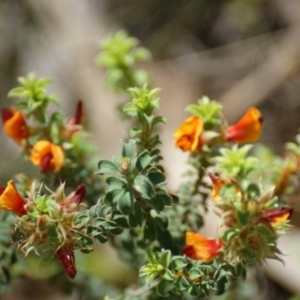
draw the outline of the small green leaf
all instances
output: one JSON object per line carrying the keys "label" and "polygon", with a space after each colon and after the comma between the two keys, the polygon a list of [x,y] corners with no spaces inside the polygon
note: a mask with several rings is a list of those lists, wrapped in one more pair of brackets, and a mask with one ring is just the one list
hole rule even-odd
{"label": "small green leaf", "polygon": [[85,246],[92,246],[93,244],[94,243],[92,238],[86,235],[82,235],[81,233],[80,238],[81,236],[80,240],[84,245]]}
{"label": "small green leaf", "polygon": [[190,287],[190,284],[187,279],[183,276],[179,276],[177,280],[174,283],[175,288],[179,290],[180,291],[184,291]]}
{"label": "small green leaf", "polygon": [[88,254],[92,252],[93,251],[93,247],[87,246],[88,247],[81,248],[80,251],[85,254]]}
{"label": "small green leaf", "polygon": [[96,205],[92,206],[89,210],[89,214],[91,217],[95,217],[99,216],[99,205]]}
{"label": "small green leaf", "polygon": [[136,152],[136,143],[134,139],[130,139],[127,143],[123,142],[122,143],[122,157],[128,157],[132,159],[134,156]]}
{"label": "small green leaf", "polygon": [[252,183],[253,184],[249,184],[249,186],[247,188],[248,199],[257,199],[260,195],[260,189],[256,184]]}
{"label": "small green leaf", "polygon": [[129,214],[128,219],[130,227],[142,226],[143,220],[143,212],[139,202],[135,201],[133,207],[133,212]]}
{"label": "small green leaf", "polygon": [[152,209],[150,212],[150,214],[154,221],[163,231],[167,229],[168,227],[168,218],[165,214],[161,213],[157,213],[156,211]]}
{"label": "small green leaf", "polygon": [[228,289],[229,283],[228,279],[225,277],[223,277],[215,283],[217,283],[217,288],[216,295],[221,295]]}
{"label": "small green leaf", "polygon": [[168,193],[164,191],[165,192],[161,193],[158,194],[161,199],[163,199],[165,206],[171,206],[173,202],[176,203],[178,203],[179,199],[177,196],[173,195],[166,194]]}
{"label": "small green leaf", "polygon": [[146,257],[148,262],[152,264],[158,264],[158,261],[155,255],[151,250],[147,249],[146,252]]}
{"label": "small green leaf", "polygon": [[153,128],[157,123],[161,123],[166,124],[166,121],[164,117],[160,116],[156,116],[152,121],[152,124],[151,124]]}
{"label": "small green leaf", "polygon": [[133,214],[135,217],[137,224],[138,225],[142,226],[143,218],[143,212],[141,206],[139,202],[135,202],[134,205],[133,210]]}
{"label": "small green leaf", "polygon": [[154,187],[151,182],[147,177],[142,175],[139,175],[135,177],[133,181],[133,186],[136,191],[145,199],[150,199],[155,195],[155,191]]}
{"label": "small green leaf", "polygon": [[118,202],[118,207],[121,212],[126,215],[131,213],[133,211],[133,207],[134,199],[132,193],[128,190],[123,190],[123,192],[119,195],[117,200]]}
{"label": "small green leaf", "polygon": [[111,177],[107,177],[105,181],[109,186],[109,188],[107,189],[112,190],[117,189],[122,187],[125,182],[125,181],[120,178],[121,177],[116,177],[112,176]]}
{"label": "small green leaf", "polygon": [[159,264],[163,266],[164,268],[168,268],[169,264],[170,264],[171,256],[171,252],[168,250],[167,250],[162,253],[161,254],[159,258]]}
{"label": "small green leaf", "polygon": [[157,239],[162,249],[163,248],[170,248],[173,244],[173,240],[171,235],[169,231],[167,230],[162,230],[161,227],[157,226],[156,228],[157,234]]}
{"label": "small green leaf", "polygon": [[111,234],[116,235],[118,235],[122,233],[123,232],[123,228],[119,227],[114,227],[116,228],[113,228],[109,230]]}
{"label": "small green leaf", "polygon": [[148,174],[147,175],[148,179],[152,182],[153,185],[158,185],[164,183],[166,178],[164,174],[156,170],[158,169],[154,168],[152,169],[150,169]]}
{"label": "small green leaf", "polygon": [[157,235],[155,224],[149,219],[145,222],[145,224],[143,229],[144,235],[144,240],[149,241],[154,241],[156,239]]}
{"label": "small green leaf", "polygon": [[144,132],[140,129],[136,128],[132,128],[131,130],[130,128],[130,137],[136,137],[136,136],[141,134]]}
{"label": "small green leaf", "polygon": [[156,287],[156,291],[159,296],[164,297],[168,297],[169,295],[168,293],[170,289],[170,281],[165,280],[161,280]]}
{"label": "small green leaf", "polygon": [[187,264],[186,259],[181,256],[173,256],[171,263],[172,269],[174,269],[179,272],[182,272],[184,268]]}
{"label": "small green leaf", "polygon": [[222,266],[215,272],[214,276],[214,280],[217,281],[221,279],[223,277],[230,276],[231,274],[231,269],[228,265],[224,265]]}
{"label": "small green leaf", "polygon": [[212,284],[209,283],[209,281],[203,281],[201,284],[201,290],[204,296],[209,296],[210,292],[212,288]]}
{"label": "small green leaf", "polygon": [[9,97],[20,97],[25,90],[24,87],[16,87],[9,91],[8,96]]}
{"label": "small green leaf", "polygon": [[73,221],[74,226],[81,226],[88,223],[90,219],[90,217],[87,213],[83,213],[79,215],[74,218]]}
{"label": "small green leaf", "polygon": [[101,243],[103,243],[107,242],[108,239],[107,236],[106,236],[103,234],[99,234],[101,233],[98,234],[94,236],[96,240],[97,240]]}
{"label": "small green leaf", "polygon": [[128,223],[130,228],[134,228],[138,226],[139,225],[137,217],[133,214],[132,213],[128,215]]}
{"label": "small green leaf", "polygon": [[236,278],[240,277],[242,275],[243,271],[246,268],[240,263],[234,266],[230,266],[231,270],[232,276]]}
{"label": "small green leaf", "polygon": [[204,296],[204,294],[201,289],[201,285],[198,283],[192,283],[188,290],[188,293],[193,296],[197,296],[202,297]]}
{"label": "small green leaf", "polygon": [[107,231],[113,230],[117,228],[118,227],[116,222],[115,222],[111,220],[107,220],[100,225]]}
{"label": "small green leaf", "polygon": [[114,212],[113,210],[112,216],[112,220],[116,222],[117,224],[118,225],[124,228],[128,228],[129,227],[126,217],[118,211],[116,209]]}
{"label": "small green leaf", "polygon": [[154,157],[151,157],[148,150],[143,150],[138,156],[136,164],[136,168],[140,171],[143,171],[154,159]]}
{"label": "small green leaf", "polygon": [[41,102],[29,102],[30,106],[29,104],[28,109],[29,111],[33,111],[35,110],[39,107],[43,105],[42,104]]}
{"label": "small green leaf", "polygon": [[228,243],[229,242],[233,239],[239,234],[239,230],[237,229],[229,228],[231,229],[228,229],[224,232],[223,237],[224,241]]}
{"label": "small green leaf", "polygon": [[163,278],[169,281],[174,281],[174,277],[175,279],[174,275],[171,270],[167,269],[165,271],[165,275],[164,273]]}
{"label": "small green leaf", "polygon": [[115,164],[108,160],[101,160],[98,164],[99,173],[98,171],[97,174],[104,175],[118,175],[120,174],[120,170],[119,169]]}
{"label": "small green leaf", "polygon": [[106,219],[102,217],[98,217],[96,218],[95,218],[93,222],[96,227],[97,228],[92,227],[97,231],[99,231],[99,227],[101,227],[104,222],[105,224],[106,220]]}
{"label": "small green leaf", "polygon": [[246,212],[238,211],[237,213],[237,217],[240,224],[243,226],[247,225],[251,217],[251,213],[247,211]]}
{"label": "small green leaf", "polygon": [[198,278],[202,275],[202,273],[199,268],[191,268],[189,272],[189,276],[191,280],[194,280]]}
{"label": "small green leaf", "polygon": [[155,195],[155,196],[151,198],[146,200],[149,205],[157,211],[158,211],[158,212],[163,210],[164,208],[164,199],[158,194]]}
{"label": "small green leaf", "polygon": [[107,192],[104,197],[104,203],[109,205],[113,205],[117,204],[117,201],[122,193],[124,192],[124,189],[120,188],[118,188]]}

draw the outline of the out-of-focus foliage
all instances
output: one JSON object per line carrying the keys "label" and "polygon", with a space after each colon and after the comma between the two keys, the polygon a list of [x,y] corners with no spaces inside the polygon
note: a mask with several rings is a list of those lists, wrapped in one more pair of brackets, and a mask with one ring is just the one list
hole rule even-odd
{"label": "out-of-focus foliage", "polygon": [[[206,108],[202,105],[191,105],[188,111],[193,115],[203,118],[204,124],[203,144],[201,157],[191,155],[189,160],[190,170],[186,175],[186,184],[182,185],[178,191],[179,199],[171,194],[167,202],[148,203],[147,194],[154,191],[161,194],[163,190],[161,186],[165,181],[164,169],[159,165],[163,162],[159,147],[160,139],[153,128],[155,124],[163,123],[164,119],[160,116],[150,117],[145,111],[137,118],[140,107],[135,99],[152,96],[145,83],[149,79],[146,74],[133,68],[135,63],[148,57],[148,50],[137,48],[137,40],[122,33],[102,44],[105,49],[102,53],[101,64],[108,68],[107,86],[116,90],[125,92],[133,98],[127,105],[127,112],[131,112],[132,122],[131,140],[122,143],[122,154],[110,160],[118,167],[121,160],[125,169],[113,174],[111,182],[108,178],[106,182],[112,185],[112,191],[108,190],[114,196],[105,203],[113,206],[112,210],[104,205],[101,198],[91,211],[90,215],[83,213],[82,218],[94,217],[96,224],[91,224],[90,233],[101,242],[111,241],[117,248],[121,246],[120,237],[125,242],[121,249],[126,250],[131,258],[138,254],[140,266],[145,262],[138,245],[125,245],[134,236],[141,236],[142,230],[136,230],[135,219],[139,214],[131,212],[130,231],[126,226],[121,234],[121,228],[125,223],[118,213],[111,215],[112,211],[119,211],[126,216],[133,202],[131,197],[118,197],[113,188],[120,188],[115,177],[124,179],[121,188],[125,187],[129,189],[135,200],[140,198],[151,207],[150,215],[146,205],[146,213],[141,218],[151,219],[156,226],[145,225],[143,231],[149,233],[156,227],[156,237],[163,236],[160,230],[165,229],[175,238],[171,247],[167,235],[158,242],[162,247],[164,242],[174,253],[179,253],[184,243],[182,233],[189,230],[198,230],[202,225],[202,215],[193,213],[202,204],[206,210],[211,184],[205,180],[206,175],[205,168],[209,169],[217,163],[224,186],[220,195],[225,198],[225,203],[218,202],[217,206],[230,205],[232,199],[241,200],[237,193],[241,192],[246,199],[264,203],[265,199],[269,200],[267,208],[282,207],[297,194],[298,167],[296,161],[298,147],[297,143],[287,145],[287,156],[275,158],[269,150],[261,151],[258,157],[269,164],[259,170],[253,159],[247,156],[248,148],[226,148],[215,154],[212,145],[217,145],[222,139],[224,132],[213,133],[217,126],[226,126],[218,116],[220,107],[217,103],[206,100],[210,104],[215,105],[215,111]],[[146,1],[138,5],[133,1],[124,1],[121,6],[115,0],[104,4],[127,28],[149,46],[158,46],[153,50],[155,57],[173,57],[218,46],[284,28],[290,24],[276,1],[263,2],[259,1],[211,1],[207,4],[202,1],[192,1],[163,5],[157,1]],[[70,143],[60,143],[59,130],[56,126],[63,118],[50,118],[52,123],[49,137],[54,142],[60,144],[69,155],[66,164],[70,169],[63,169],[61,179],[67,175],[70,185],[75,186],[78,182],[86,181],[87,195],[91,195],[94,186],[97,191],[89,200],[94,204],[103,191],[101,181],[96,180],[92,173],[95,167],[94,159],[89,161],[90,166],[87,172],[80,163],[86,159],[85,154],[91,150],[90,145],[84,142],[86,137],[79,134],[73,137]],[[225,61],[223,69],[230,75],[221,81],[218,72],[223,68],[221,63],[215,70],[205,67],[199,69],[200,77],[194,76],[197,81],[205,71],[208,77],[202,81],[206,94],[219,95],[233,82],[252,70],[248,65],[232,72]],[[244,207],[236,206],[238,213],[229,216],[237,217],[238,225],[243,225],[255,216],[260,218],[262,206],[258,208],[252,203],[247,206],[252,215],[244,214]],[[11,1],[20,13],[24,9],[19,20],[22,25],[27,12],[30,18],[25,18],[27,24],[37,24],[30,8],[18,1]],[[119,298],[146,297],[150,292],[136,291],[130,288]],[[273,235],[272,228],[268,219],[266,226],[261,226],[259,234]],[[29,180],[19,180],[15,183],[22,192],[28,190]],[[30,94],[27,102],[29,111],[40,110],[35,104]],[[182,291],[188,287],[182,275],[175,288]],[[228,57],[238,57],[238,50],[219,50]],[[238,231],[234,230],[224,235],[224,240],[230,241],[236,237]],[[273,108],[273,115],[280,111],[280,105],[274,101],[266,106]],[[222,177],[238,177],[239,192],[231,179]],[[4,62],[9,66],[10,72],[16,72],[12,62],[8,59]],[[162,295],[166,290],[165,281],[159,284],[159,291]],[[289,126],[288,122],[277,121],[276,127]],[[262,177],[260,184],[252,184],[257,175]],[[271,188],[266,193],[266,186],[275,186],[274,195]],[[11,57],[18,56],[18,51],[11,51]],[[3,1],[2,6],[7,9],[9,1]],[[210,56],[214,59],[219,56],[217,51]],[[152,162],[139,168],[147,159]],[[176,220],[167,224],[163,212],[169,220]],[[220,285],[228,283],[222,276]],[[137,176],[143,176],[143,182],[136,180]],[[161,178],[153,183],[153,177]],[[248,182],[243,179],[250,174]],[[127,87],[133,87],[128,94]],[[210,282],[209,287],[217,288]],[[207,159],[210,155],[217,159]],[[126,167],[130,168],[130,172],[126,173]],[[169,206],[171,198],[174,206]],[[153,96],[158,90],[152,90]],[[293,130],[286,130],[289,135]],[[121,222],[114,222],[114,218]],[[154,170],[155,176],[150,173]],[[18,28],[19,22],[14,28]],[[69,172],[73,168],[71,176]],[[32,135],[33,140],[37,138]]]}

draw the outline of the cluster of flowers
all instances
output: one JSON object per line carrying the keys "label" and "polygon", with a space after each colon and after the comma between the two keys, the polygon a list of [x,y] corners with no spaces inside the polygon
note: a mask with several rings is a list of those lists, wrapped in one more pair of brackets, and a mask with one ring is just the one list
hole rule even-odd
{"label": "cluster of flowers", "polygon": [[[35,191],[29,193],[30,197],[23,197],[18,191],[13,180],[9,180],[6,187],[0,186],[0,207],[5,210],[12,212],[22,218],[34,219],[34,224],[30,228],[29,223],[22,227],[27,229],[30,243],[34,244],[38,240],[41,245],[47,239],[47,227],[54,223],[57,224],[63,223],[61,228],[63,239],[53,246],[55,250],[54,255],[64,267],[67,273],[71,278],[75,278],[76,270],[73,248],[74,248],[74,240],[70,239],[66,234],[68,227],[70,232],[75,232],[72,221],[77,214],[79,206],[85,194],[85,187],[83,184],[78,186],[75,191],[67,197],[58,196],[61,192],[54,196],[54,203],[56,213],[47,208],[47,204],[40,205],[32,196],[37,192]],[[70,119],[62,124],[59,130],[60,135],[59,144],[54,144],[51,140],[43,139],[39,140],[32,145],[30,137],[35,135],[39,129],[34,126],[31,126],[24,116],[23,110],[17,110],[13,108],[8,108],[2,109],[3,131],[10,137],[18,143],[21,147],[27,151],[29,159],[33,165],[40,166],[41,173],[45,173],[53,171],[57,173],[63,168],[65,160],[64,156],[63,143],[70,140],[75,133],[81,130],[82,118],[83,120],[82,102],[79,100],[74,114]],[[43,226],[44,230],[40,230]]]}
{"label": "cluster of flowers", "polygon": [[27,248],[34,244],[37,246],[46,243],[48,238],[47,233],[51,226],[55,226],[61,238],[51,237],[53,243],[54,241],[55,256],[59,262],[63,265],[70,278],[74,278],[76,274],[76,268],[74,254],[74,248],[76,241],[72,235],[77,232],[73,221],[78,213],[79,206],[82,201],[85,194],[85,188],[84,184],[79,185],[76,190],[66,197],[63,195],[63,185],[59,188],[52,201],[43,197],[37,198],[37,194],[35,188],[35,183],[33,183],[31,192],[28,198],[22,197],[16,188],[12,180],[10,180],[5,188],[0,186],[0,207],[14,213],[20,217],[18,225],[21,224],[20,228],[21,232],[25,233],[29,238],[18,245],[22,250]]}
{"label": "cluster of flowers", "polygon": [[[30,126],[24,116],[23,110],[16,110],[13,108],[6,108],[2,109],[3,129],[7,136],[8,136],[14,140],[20,145],[25,146],[27,150],[29,148],[30,155],[29,158],[32,163],[37,166],[40,166],[42,174],[53,170],[58,173],[64,165],[64,152],[62,146],[54,144],[52,141],[44,139],[36,141],[34,145],[30,145],[30,137],[35,134],[37,130],[34,126]],[[74,133],[80,130],[83,118],[82,103],[83,102],[79,101],[74,114],[59,130],[62,141],[70,139]]]}
{"label": "cluster of flowers", "polygon": [[[254,107],[250,107],[244,115],[236,124],[226,127],[225,132],[220,132],[219,136],[223,142],[234,142],[239,144],[243,143],[247,143],[256,142],[260,138],[263,121],[263,118],[259,110]],[[203,130],[204,124],[203,120],[197,116],[192,116],[187,119],[184,122],[176,131],[174,134],[175,140],[175,146],[180,148],[182,151],[186,151],[197,152],[201,151],[202,146],[209,141],[211,137],[215,137],[215,135],[210,135],[210,132]]]}
{"label": "cluster of flowers", "polygon": [[[211,138],[219,138],[220,143],[232,142],[238,144],[255,142],[260,138],[262,129],[263,119],[259,110],[251,106],[238,122],[230,126],[225,126],[220,133],[212,135],[210,131],[204,131],[204,122],[199,116],[192,116],[185,120],[181,126],[177,130],[174,135],[175,139],[175,146],[179,147],[182,151],[189,151],[194,154],[201,153],[203,146],[211,141]],[[222,237],[209,239],[195,232],[190,231],[186,233],[186,245],[183,250],[184,254],[192,259],[201,260],[205,262],[209,262],[220,256],[224,255],[223,251],[226,244]],[[291,215],[292,211],[290,207],[274,208],[266,208],[268,197],[261,197],[254,207],[253,202],[248,203],[244,210],[254,215],[253,224],[262,223],[272,229],[277,224],[286,221]],[[235,179],[231,178],[224,178],[217,174],[209,173],[212,183],[212,190],[211,195],[212,199],[216,201],[218,207],[222,209],[221,218],[223,220],[225,228],[234,228],[238,222],[234,207],[220,202],[221,194],[222,189],[227,185],[231,185],[235,188],[235,193],[241,197],[241,190]],[[250,241],[251,246],[254,250],[257,245],[251,245],[256,241]]]}
{"label": "cluster of flowers", "polygon": [[[31,191],[27,198],[20,195],[12,179],[5,187],[0,187],[0,207],[12,212],[21,217],[21,226],[28,221],[31,225],[24,226],[26,233],[31,244],[36,241],[40,244],[46,242],[47,238],[46,228],[54,224],[59,224],[54,249],[54,255],[64,267],[69,277],[74,278],[76,273],[74,250],[80,238],[76,237],[77,228],[73,221],[78,214],[78,209],[85,193],[85,185],[81,185],[67,197],[63,196],[60,187],[55,195],[45,204],[43,198],[34,198],[35,191]],[[34,165],[40,166],[42,174],[52,171],[59,172],[64,166],[64,155],[63,144],[71,138],[75,133],[81,129],[82,119],[82,102],[79,101],[74,116],[62,124],[59,130],[59,137],[57,144],[48,139],[41,139],[32,144],[31,136],[36,134],[36,128],[28,124],[22,111],[11,108],[2,110],[3,128],[5,133],[28,151],[28,157]],[[205,145],[209,145],[213,141],[220,144],[231,142],[238,144],[255,142],[260,138],[262,129],[263,119],[258,109],[251,107],[238,122],[230,126],[221,126],[220,132],[216,133],[206,130],[204,122],[200,116],[192,116],[185,120],[175,133],[175,146],[182,150],[201,155]],[[189,231],[186,234],[186,245],[183,250],[184,254],[192,259],[201,260],[205,262],[209,262],[218,257],[224,255],[224,250],[227,246],[223,237],[209,239],[195,232]],[[210,174],[212,185],[212,199],[216,201],[217,205],[223,212],[224,227],[233,228],[238,221],[233,207],[223,204],[220,196],[223,188],[228,184],[233,186],[237,195],[242,193],[238,183],[233,178],[224,178],[215,174]],[[249,202],[245,210],[255,214],[255,222],[262,223],[271,228],[288,219],[291,214],[291,209],[287,207],[277,208],[268,208],[266,204],[269,198],[263,196],[256,204],[256,208]],[[26,248],[27,242],[21,247]],[[39,201],[43,202],[42,206]]]}

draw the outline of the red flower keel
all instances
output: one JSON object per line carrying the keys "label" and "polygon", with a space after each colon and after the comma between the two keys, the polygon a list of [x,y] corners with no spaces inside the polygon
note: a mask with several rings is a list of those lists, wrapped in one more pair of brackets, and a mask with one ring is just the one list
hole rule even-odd
{"label": "red flower keel", "polygon": [[72,279],[74,279],[76,275],[77,270],[76,269],[75,258],[73,250],[71,246],[65,246],[58,250],[55,254],[55,256],[57,259],[63,266],[68,276]]}

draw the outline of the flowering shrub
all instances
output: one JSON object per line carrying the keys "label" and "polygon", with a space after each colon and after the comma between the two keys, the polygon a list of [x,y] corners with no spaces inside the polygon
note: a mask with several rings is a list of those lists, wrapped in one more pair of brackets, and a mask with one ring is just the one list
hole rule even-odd
{"label": "flowering shrub", "polygon": [[[96,60],[108,69],[106,81],[107,86],[127,95],[129,99],[121,111],[133,125],[128,136],[122,142],[120,154],[109,159],[102,159],[95,165],[96,151],[82,123],[84,114],[83,101],[79,101],[72,117],[66,117],[59,111],[49,114],[47,108],[50,103],[60,104],[58,98],[47,93],[46,86],[51,81],[45,78],[37,79],[34,74],[19,78],[20,86],[13,89],[8,95],[18,100],[13,106],[2,110],[3,128],[6,135],[18,143],[23,157],[37,167],[38,180],[18,174],[0,189],[0,199],[2,230],[3,237],[0,241],[5,250],[3,257],[12,257],[21,252],[25,257],[32,253],[43,256],[48,254],[62,265],[69,278],[74,280],[73,288],[80,286],[79,292],[88,299],[98,299],[106,295],[106,299],[157,299],[161,297],[193,296],[198,297],[223,294],[235,277],[245,279],[248,266],[264,263],[266,259],[282,260],[277,244],[277,238],[291,227],[289,220],[292,210],[287,204],[287,199],[298,193],[298,184],[293,179],[299,175],[299,143],[288,143],[285,157],[277,159],[275,164],[264,169],[251,151],[254,142],[258,141],[261,135],[263,120],[259,109],[250,107],[236,124],[228,125],[222,113],[222,104],[203,96],[197,103],[186,107],[190,116],[180,124],[174,135],[174,146],[189,154],[189,169],[182,184],[172,194],[167,187],[167,175],[164,170],[160,146],[159,126],[167,123],[163,117],[156,114],[160,101],[158,95],[160,90],[149,88],[149,76],[143,71],[133,71],[134,62],[150,58],[148,50],[137,46],[139,41],[121,32],[103,42],[101,51]],[[138,281],[139,289],[136,285],[117,295],[116,290],[91,289],[92,278],[77,277],[75,252],[91,253],[96,242],[110,243],[144,280]],[[218,217],[217,236],[208,238],[203,236],[201,230],[207,206],[213,207]],[[1,284],[9,284],[9,275],[14,259],[5,259],[2,264]],[[7,237],[11,237],[12,243],[7,245]]]}

